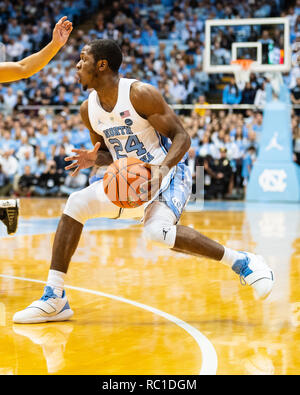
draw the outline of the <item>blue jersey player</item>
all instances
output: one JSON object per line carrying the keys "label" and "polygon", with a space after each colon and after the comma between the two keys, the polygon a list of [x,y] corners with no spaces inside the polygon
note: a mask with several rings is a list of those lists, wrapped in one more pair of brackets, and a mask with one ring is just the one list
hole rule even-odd
{"label": "blue jersey player", "polygon": [[[191,188],[190,177],[186,167],[181,161],[190,146],[190,138],[177,117],[158,91],[150,85],[135,80],[120,78],[119,71],[122,61],[122,54],[118,45],[112,40],[96,40],[83,47],[77,67],[78,77],[84,89],[92,89],[88,99],[81,106],[81,116],[84,124],[89,130],[94,149],[90,150],[74,150],[76,155],[66,159],[75,161],[66,169],[73,169],[73,175],[82,169],[96,165],[107,166],[117,159],[131,156],[142,160],[152,169],[152,179],[144,184],[140,197],[148,201],[138,208],[121,210],[108,199],[103,190],[102,180],[97,181],[80,191],[70,195],[59,223],[54,241],[51,264],[47,284],[42,297],[27,308],[16,313],[13,318],[14,323],[32,323],[67,320],[73,315],[64,290],[64,280],[72,257],[78,245],[84,224],[88,219],[102,217],[114,218],[143,217],[144,233],[146,238],[179,252],[206,257],[228,265],[252,287],[257,297],[264,298],[271,292],[274,280],[273,273],[262,257],[246,252],[238,252],[226,247],[207,237],[192,228],[178,224],[180,216],[189,197]],[[165,146],[167,139],[171,142],[170,147]]]}

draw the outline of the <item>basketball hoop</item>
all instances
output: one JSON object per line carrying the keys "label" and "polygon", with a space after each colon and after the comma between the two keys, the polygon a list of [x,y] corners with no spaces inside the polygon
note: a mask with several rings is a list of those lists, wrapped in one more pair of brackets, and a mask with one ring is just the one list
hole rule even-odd
{"label": "basketball hoop", "polygon": [[254,63],[255,63],[253,60],[249,59],[239,59],[231,61],[231,63],[234,68],[233,72],[235,76],[235,79],[237,84],[240,89],[243,89],[246,83],[249,82],[250,78],[251,68]]}

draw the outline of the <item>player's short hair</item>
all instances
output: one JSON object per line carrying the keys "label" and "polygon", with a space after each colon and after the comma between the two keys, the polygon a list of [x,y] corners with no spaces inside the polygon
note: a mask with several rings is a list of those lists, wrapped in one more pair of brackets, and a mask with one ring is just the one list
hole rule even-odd
{"label": "player's short hair", "polygon": [[107,60],[109,68],[114,72],[117,73],[122,63],[123,58],[121,50],[118,44],[114,40],[108,39],[97,39],[92,41],[88,44],[90,47],[90,51],[94,57],[96,64],[99,60],[103,59]]}

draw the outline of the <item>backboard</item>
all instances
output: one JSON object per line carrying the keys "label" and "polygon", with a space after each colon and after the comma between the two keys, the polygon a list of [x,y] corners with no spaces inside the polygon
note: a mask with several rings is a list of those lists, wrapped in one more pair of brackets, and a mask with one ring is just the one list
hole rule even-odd
{"label": "backboard", "polygon": [[204,70],[209,73],[232,73],[236,70],[236,66],[231,62],[239,59],[252,59],[251,71],[256,72],[286,72],[290,70],[291,66],[290,31],[288,18],[246,18],[244,19],[219,19],[206,21],[205,30]]}

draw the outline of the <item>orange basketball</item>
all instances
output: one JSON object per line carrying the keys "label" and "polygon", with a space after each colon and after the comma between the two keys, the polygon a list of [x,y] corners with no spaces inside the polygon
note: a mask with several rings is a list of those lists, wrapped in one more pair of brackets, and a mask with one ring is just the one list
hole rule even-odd
{"label": "orange basketball", "polygon": [[141,200],[138,195],[140,192],[140,185],[151,179],[151,172],[141,160],[129,157],[127,158],[122,158],[114,162],[108,167],[103,180],[103,185],[104,191],[110,200],[119,207],[124,208],[134,208],[140,206],[146,202]]}

